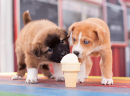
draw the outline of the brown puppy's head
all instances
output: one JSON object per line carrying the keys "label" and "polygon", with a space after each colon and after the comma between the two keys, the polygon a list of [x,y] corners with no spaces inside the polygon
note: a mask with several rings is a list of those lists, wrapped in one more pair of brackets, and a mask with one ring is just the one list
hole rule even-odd
{"label": "brown puppy's head", "polygon": [[[61,60],[63,56],[69,53],[70,52],[68,40],[66,29],[65,31],[63,28],[59,27],[52,22],[48,20],[43,20],[45,19],[41,20],[33,21],[31,19],[31,15],[30,17],[29,11],[25,11],[27,12],[24,12],[23,17],[24,25],[25,25],[27,30],[26,34],[30,34],[27,36],[31,36],[26,38],[31,38],[29,39],[30,45],[28,46],[30,46],[28,51],[32,53],[31,54],[38,58],[41,62],[48,62],[48,61],[60,63]],[[31,52],[30,50],[31,48]],[[30,22],[31,21],[33,22]]]}
{"label": "brown puppy's head", "polygon": [[43,32],[37,35],[32,44],[33,50],[34,55],[39,58],[41,58],[41,60],[46,60],[44,59],[55,62],[60,63],[61,60],[63,56],[69,53],[70,52],[68,40],[67,36],[67,32],[63,29],[59,27],[52,27],[50,28],[46,28],[48,29],[44,30],[44,34]]}
{"label": "brown puppy's head", "polygon": [[105,37],[105,33],[106,33],[103,28],[91,22],[82,21],[80,22],[75,23],[70,26],[69,31],[68,38],[72,32],[72,35],[73,45],[72,52],[75,54],[80,58],[84,58],[83,57],[88,55],[94,51],[95,51],[94,49],[102,42],[103,42]]}

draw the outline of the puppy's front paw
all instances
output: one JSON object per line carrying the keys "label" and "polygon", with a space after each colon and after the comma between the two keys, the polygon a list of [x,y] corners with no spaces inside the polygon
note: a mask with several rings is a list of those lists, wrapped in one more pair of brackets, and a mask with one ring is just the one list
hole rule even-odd
{"label": "puppy's front paw", "polygon": [[21,80],[23,78],[21,76],[15,75],[12,77],[12,80]]}
{"label": "puppy's front paw", "polygon": [[112,85],[113,84],[113,80],[111,79],[102,78],[101,84],[106,85]]}
{"label": "puppy's front paw", "polygon": [[65,78],[63,77],[55,77],[55,80],[58,81],[65,81]]}
{"label": "puppy's front paw", "polygon": [[81,75],[82,76],[78,76],[77,79],[77,83],[83,83],[85,78],[85,77]]}
{"label": "puppy's front paw", "polygon": [[38,77],[37,73],[38,75],[38,70],[35,68],[28,68],[27,73],[28,71],[27,76],[26,83],[30,84],[34,84],[38,83]]}
{"label": "puppy's front paw", "polygon": [[26,81],[26,83],[30,84],[34,84],[38,83],[38,79],[36,78],[27,78]]}
{"label": "puppy's front paw", "polygon": [[88,75],[85,75],[85,79],[88,79]]}
{"label": "puppy's front paw", "polygon": [[49,79],[55,79],[55,76],[53,75],[48,76]]}

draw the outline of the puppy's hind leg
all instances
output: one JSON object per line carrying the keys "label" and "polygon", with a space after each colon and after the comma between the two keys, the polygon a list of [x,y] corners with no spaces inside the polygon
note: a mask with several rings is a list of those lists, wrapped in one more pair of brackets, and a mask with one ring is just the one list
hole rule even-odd
{"label": "puppy's hind leg", "polygon": [[51,79],[54,79],[54,77],[52,73],[51,73],[49,69],[49,65],[47,64],[42,64],[44,65],[40,65],[40,69],[43,74],[47,77]]}
{"label": "puppy's hind leg", "polygon": [[17,60],[18,68],[17,75],[13,76],[12,78],[13,80],[17,80],[22,79],[22,78],[25,74],[26,70],[26,66],[24,58],[25,60],[25,58],[24,54],[22,52],[18,52],[20,53],[17,53]]}

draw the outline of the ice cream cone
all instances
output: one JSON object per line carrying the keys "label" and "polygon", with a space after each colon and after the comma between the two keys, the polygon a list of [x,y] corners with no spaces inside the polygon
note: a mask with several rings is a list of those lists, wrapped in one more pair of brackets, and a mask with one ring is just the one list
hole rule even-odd
{"label": "ice cream cone", "polygon": [[76,87],[77,75],[78,71],[69,72],[71,71],[67,72],[68,71],[64,72],[65,82],[65,86],[68,87]]}
{"label": "ice cream cone", "polygon": [[[65,86],[68,87],[76,87],[77,75],[80,70],[80,64],[78,60],[77,56],[71,53],[72,54],[68,54],[64,57],[63,58],[62,62],[61,60],[62,68],[63,73],[64,71],[65,82]],[[70,60],[67,60],[68,59]]]}
{"label": "ice cream cone", "polygon": [[66,63],[68,64],[62,64],[62,71],[64,72],[65,82],[66,87],[76,87],[77,75],[80,69],[80,64],[79,63],[77,64],[69,63],[71,64]]}

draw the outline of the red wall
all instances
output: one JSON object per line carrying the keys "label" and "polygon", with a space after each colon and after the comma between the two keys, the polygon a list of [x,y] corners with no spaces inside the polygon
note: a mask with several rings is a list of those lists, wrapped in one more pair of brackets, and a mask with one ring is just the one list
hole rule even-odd
{"label": "red wall", "polygon": [[116,76],[122,76],[120,77],[125,76],[126,76],[125,71],[125,47],[112,47],[113,53],[113,75]]}
{"label": "red wall", "polygon": [[[119,76],[123,77],[126,76],[125,71],[125,47],[112,47],[113,57],[113,76]],[[92,76],[101,76],[101,73],[99,65],[100,57],[96,58],[92,58],[93,62],[93,66],[90,74]]]}

